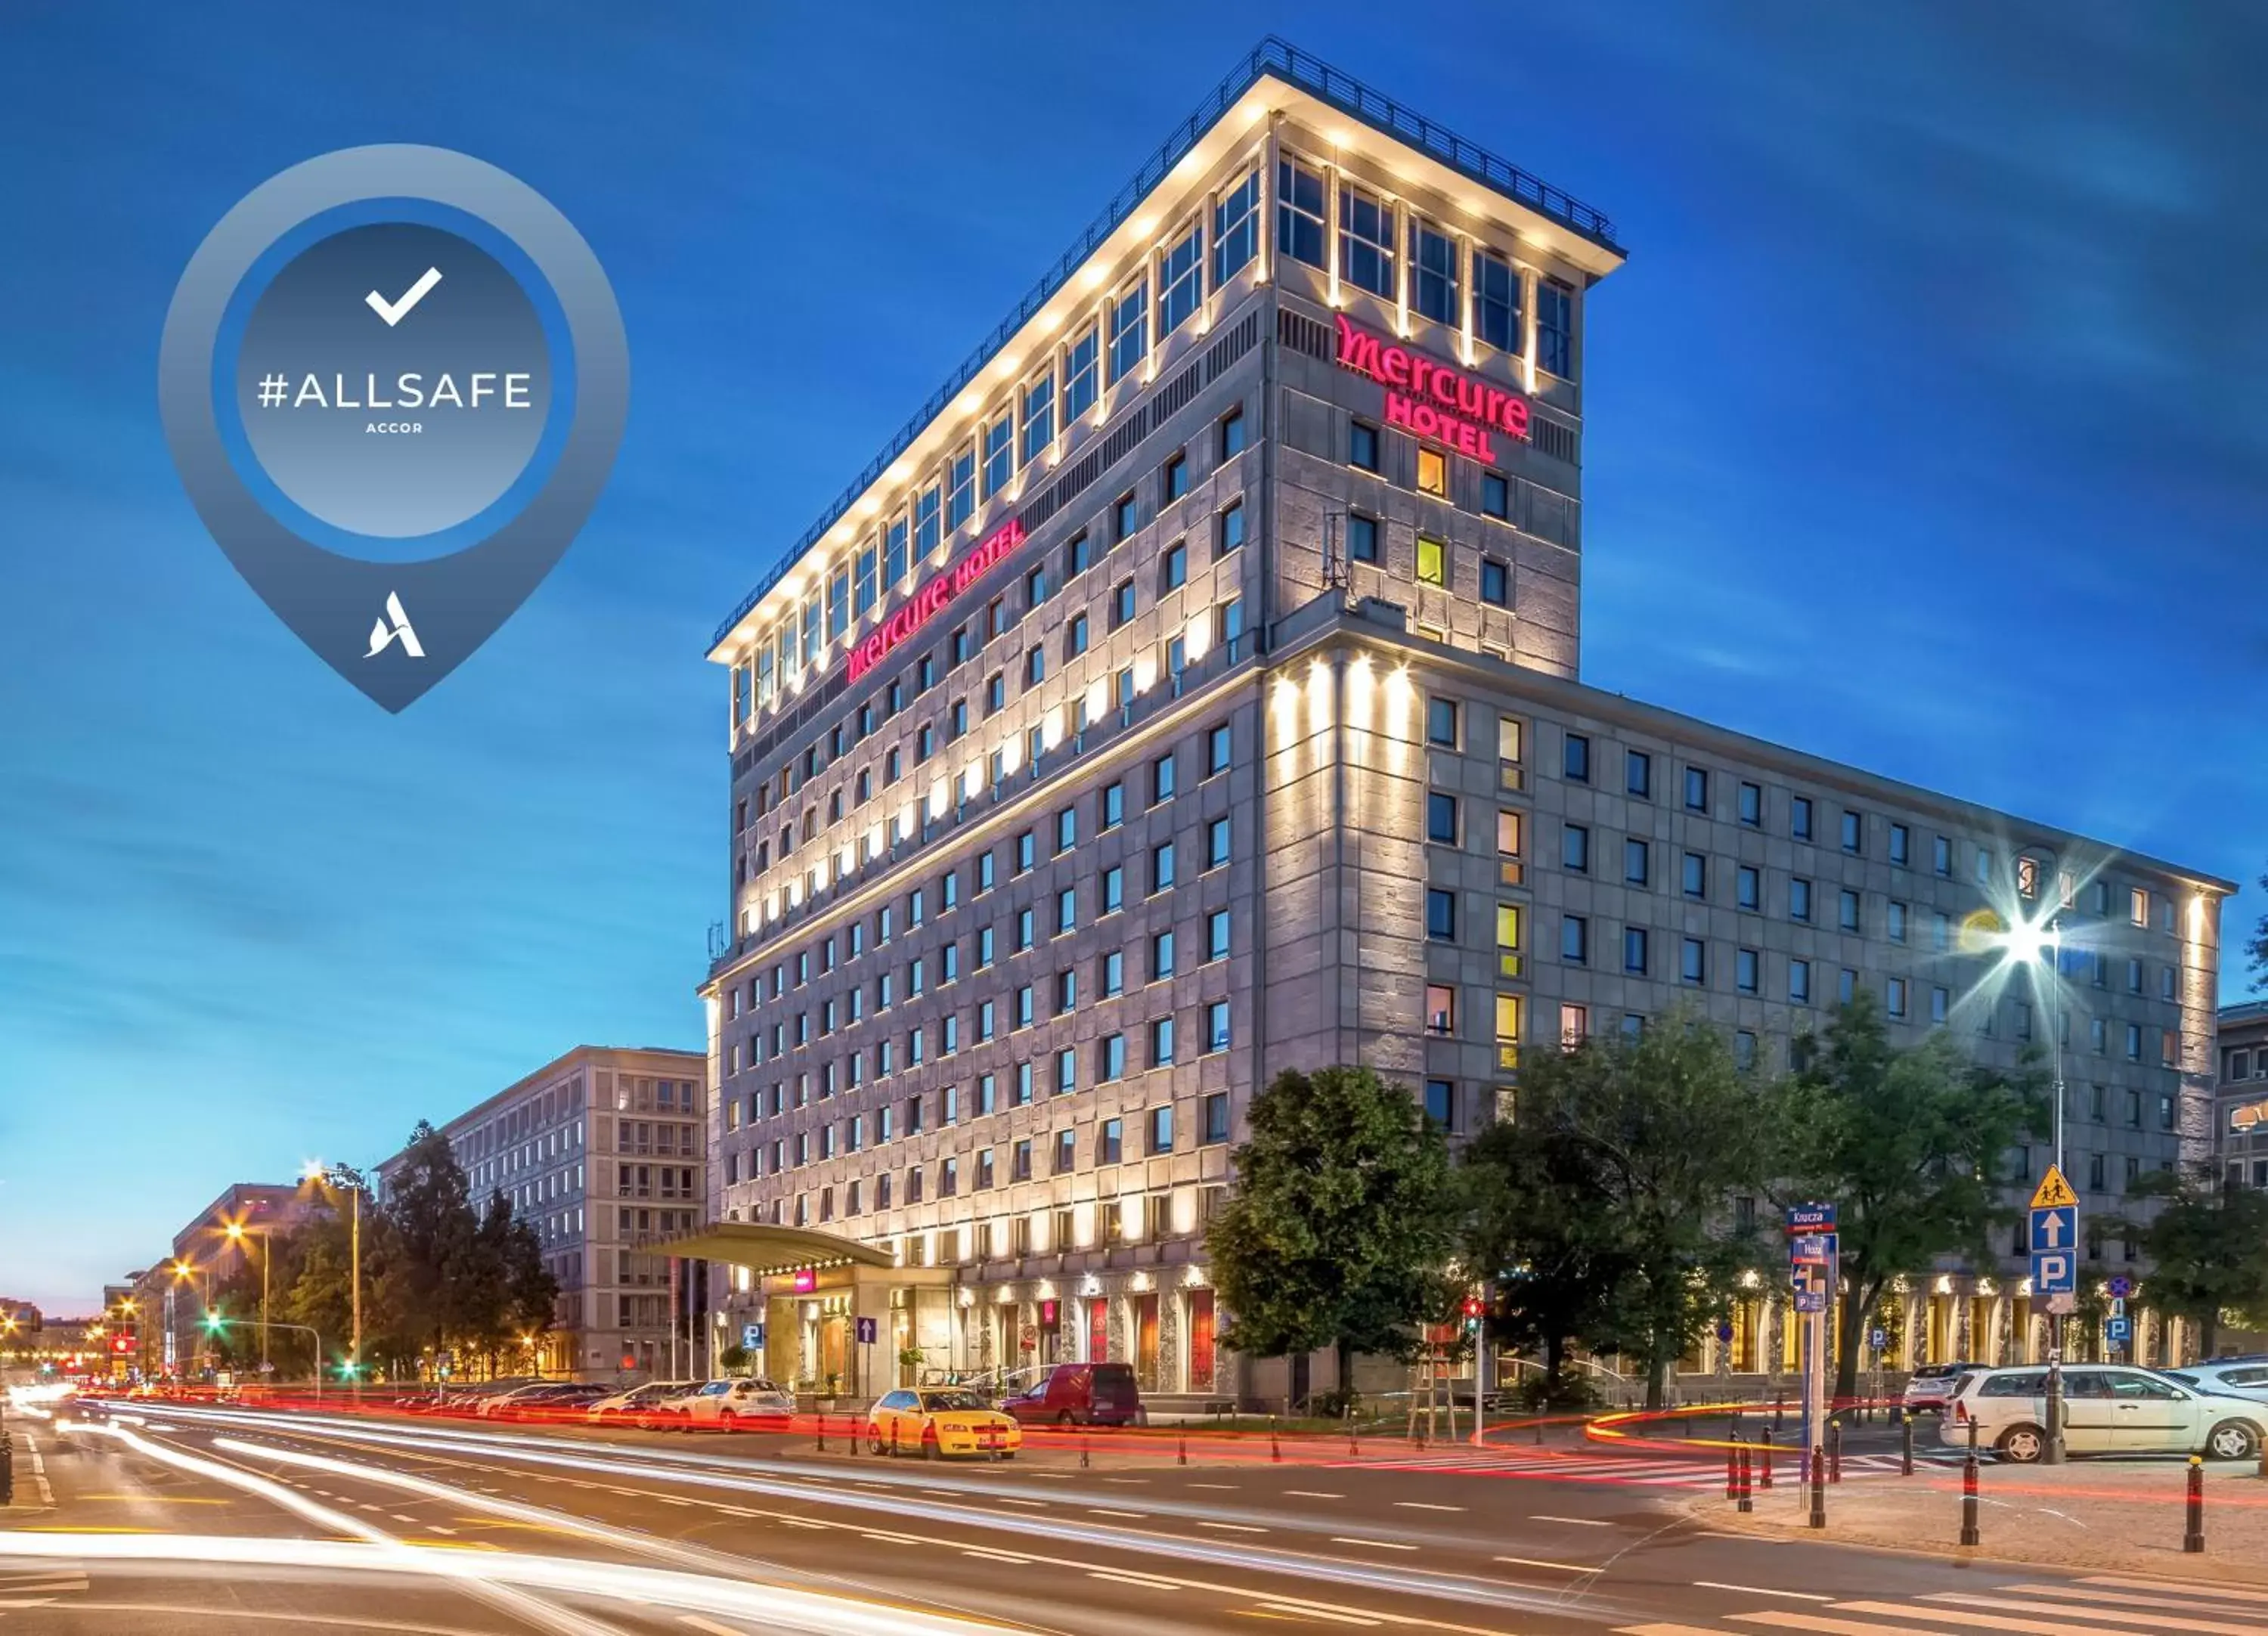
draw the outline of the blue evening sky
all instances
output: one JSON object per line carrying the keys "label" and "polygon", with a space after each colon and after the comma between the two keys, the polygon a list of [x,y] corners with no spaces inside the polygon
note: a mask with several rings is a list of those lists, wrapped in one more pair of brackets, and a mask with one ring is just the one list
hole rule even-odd
{"label": "blue evening sky", "polygon": [[[2249,882],[2264,861],[2262,519],[2268,518],[2268,209],[2263,208],[2268,16],[2234,6],[1652,4],[1538,7],[580,4],[149,5],[16,0],[0,26],[0,1294],[82,1309],[232,1181],[286,1178],[309,1155],[365,1162],[577,1043],[698,1044],[706,928],[725,907],[725,680],[702,659],[712,626],[1247,47],[1275,30],[1616,217],[1633,259],[1593,298],[1587,387],[1585,675],[1596,683]],[[612,275],[632,346],[631,423],[609,490],[562,566],[484,651],[400,719],[344,686],[275,622],[202,532],[166,458],[153,401],[157,336],[174,279],[214,220],[275,171],[327,150],[387,140],[460,148],[516,173],[577,222]]]}

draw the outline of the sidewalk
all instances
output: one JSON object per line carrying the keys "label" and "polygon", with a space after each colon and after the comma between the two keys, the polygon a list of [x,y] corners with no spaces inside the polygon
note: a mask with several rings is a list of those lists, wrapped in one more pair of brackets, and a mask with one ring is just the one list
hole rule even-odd
{"label": "sidewalk", "polygon": [[1771,1491],[1754,1492],[1754,1514],[1742,1516],[1721,1491],[1683,1507],[1694,1522],[1709,1529],[1830,1544],[1873,1545],[1959,1559],[1977,1559],[2093,1569],[2115,1568],[2268,1586],[2268,1486],[2252,1463],[2228,1463],[2205,1467],[2202,1554],[2184,1553],[2187,1466],[2180,1461],[2118,1463],[2081,1461],[2058,1468],[2011,1466],[1987,1461],[1979,1465],[1978,1546],[1959,1546],[1962,1486],[1958,1469],[1938,1468],[1861,1484],[1831,1485],[1826,1491],[1827,1527],[1816,1531],[1807,1526],[1808,1500],[1789,1473]]}

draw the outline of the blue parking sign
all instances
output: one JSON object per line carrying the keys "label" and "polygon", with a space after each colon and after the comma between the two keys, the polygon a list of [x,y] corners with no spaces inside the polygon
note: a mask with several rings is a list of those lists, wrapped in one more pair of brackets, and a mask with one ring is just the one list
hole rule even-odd
{"label": "blue parking sign", "polygon": [[2123,1316],[2116,1316],[2110,1319],[2105,1326],[2108,1341],[2114,1345],[2124,1345],[2131,1340],[2132,1331],[2132,1319]]}

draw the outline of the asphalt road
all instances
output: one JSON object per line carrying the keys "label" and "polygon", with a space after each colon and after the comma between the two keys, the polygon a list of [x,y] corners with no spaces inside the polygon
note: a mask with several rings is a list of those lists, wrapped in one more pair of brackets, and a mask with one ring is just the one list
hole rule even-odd
{"label": "asphalt road", "polygon": [[[1199,1439],[1183,1467],[1165,1448],[1137,1457],[1106,1452],[1085,1468],[1072,1448],[1036,1448],[1014,1463],[940,1463],[816,1450],[808,1437],[648,1433],[151,1405],[86,1430],[19,1420],[18,1504],[0,1512],[0,1634],[325,1631],[643,1632],[1005,1629],[1071,1632],[1204,1632],[1270,1624],[1414,1631],[1831,1636],[2073,1630],[2071,1595],[2108,1595],[2065,1576],[1711,1532],[1682,1507],[1722,1482],[1721,1467],[1650,1450],[1622,1456],[1584,1446],[1415,1452],[1403,1446],[1275,1463],[1256,1444],[1220,1459]],[[1945,1599],[1989,1590],[2032,1618],[1977,1612]],[[1901,1610],[1889,1624],[1832,1609],[1837,1603]],[[2268,1599],[2239,1614],[2268,1636]],[[1895,1480],[1887,1470],[1859,1466],[1850,1480]]]}

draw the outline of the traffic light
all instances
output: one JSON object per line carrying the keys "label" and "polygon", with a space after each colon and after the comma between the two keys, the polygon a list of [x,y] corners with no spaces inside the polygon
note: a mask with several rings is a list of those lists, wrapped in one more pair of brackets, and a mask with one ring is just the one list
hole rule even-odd
{"label": "traffic light", "polygon": [[1476,1332],[1479,1330],[1486,1305],[1479,1295],[1468,1295],[1462,1301],[1462,1308],[1465,1327],[1469,1332]]}
{"label": "traffic light", "polygon": [[209,1309],[205,1315],[203,1321],[204,1326],[209,1332],[215,1335],[220,1334],[225,1327],[225,1321],[218,1311]]}
{"label": "traffic light", "polygon": [[136,1345],[134,1337],[129,1334],[119,1333],[110,1337],[110,1349],[113,1354],[122,1355],[133,1353]]}

